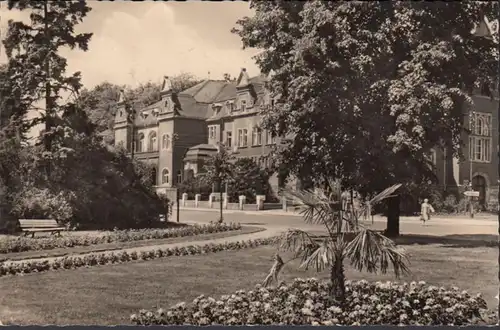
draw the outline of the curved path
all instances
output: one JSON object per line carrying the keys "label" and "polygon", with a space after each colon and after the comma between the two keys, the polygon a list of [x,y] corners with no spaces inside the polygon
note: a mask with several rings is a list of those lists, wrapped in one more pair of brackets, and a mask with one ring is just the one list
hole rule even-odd
{"label": "curved path", "polygon": [[[130,253],[135,251],[136,252],[153,251],[159,249],[163,249],[179,247],[183,247],[191,245],[203,245],[213,243],[221,243],[228,242],[228,243],[246,240],[250,240],[273,237],[283,232],[283,229],[273,228],[269,228],[259,225],[258,227],[266,229],[261,231],[247,234],[237,234],[233,236],[213,239],[202,240],[181,242],[147,246],[128,248],[109,251],[117,254],[124,251]],[[32,262],[51,261],[68,257],[84,257],[87,255],[92,255],[106,253],[108,253],[104,251],[100,252],[92,252],[80,254],[69,254],[63,257],[59,256],[42,258],[33,258],[11,261],[6,261],[4,265]],[[187,223],[196,223],[194,222],[184,222]]]}
{"label": "curved path", "polygon": [[[278,235],[290,228],[297,228],[309,231],[324,231],[323,225],[304,224],[301,217],[294,215],[289,216],[260,212],[251,213],[233,212],[228,212],[223,216],[226,222],[237,222],[246,226],[254,226],[265,228],[265,230],[253,233],[243,234],[221,238],[146,246],[121,249],[111,251],[116,253],[121,251],[132,252],[139,252],[178,247],[183,247],[195,244],[200,245],[215,243],[233,242],[252,239],[267,238]],[[456,218],[434,218],[425,226],[416,218],[401,218],[400,226],[402,234],[415,234],[439,236],[456,235],[497,235],[498,222],[484,219]],[[181,210],[179,220],[184,223],[207,223],[218,219],[218,212],[213,212],[186,210]],[[64,258],[60,257],[36,258],[11,261],[6,261],[5,264],[9,264],[47,260],[49,261]],[[373,226],[370,222],[366,225],[375,229],[385,229],[385,219],[376,216]],[[66,256],[84,256],[103,252],[90,252],[83,254],[70,254]],[[176,220],[175,213],[172,218]]]}

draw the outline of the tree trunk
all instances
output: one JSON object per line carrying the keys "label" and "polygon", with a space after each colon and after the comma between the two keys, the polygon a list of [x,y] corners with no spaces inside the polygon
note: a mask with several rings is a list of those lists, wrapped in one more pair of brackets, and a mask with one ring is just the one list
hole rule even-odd
{"label": "tree trunk", "polygon": [[330,271],[331,289],[331,295],[334,300],[338,303],[342,305],[345,301],[345,295],[346,291],[345,284],[345,275],[343,261],[343,257],[340,257],[337,255],[333,265],[332,266]]}
{"label": "tree trunk", "polygon": [[400,233],[399,219],[400,215],[400,196],[396,195],[387,199],[387,225],[386,229],[384,233],[387,237],[398,237]]}
{"label": "tree trunk", "polygon": [[220,200],[220,216],[219,223],[222,223],[223,221],[223,197],[222,186],[222,182],[219,183]]}

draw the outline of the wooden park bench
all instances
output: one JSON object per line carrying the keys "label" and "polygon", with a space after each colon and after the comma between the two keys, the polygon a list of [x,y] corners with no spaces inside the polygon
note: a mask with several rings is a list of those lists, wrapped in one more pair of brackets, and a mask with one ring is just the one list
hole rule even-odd
{"label": "wooden park bench", "polygon": [[51,234],[56,234],[60,235],[61,230],[62,231],[67,229],[59,225],[56,220],[50,219],[18,219],[21,229],[25,234],[25,236],[31,233],[33,238],[37,232],[51,232]]}

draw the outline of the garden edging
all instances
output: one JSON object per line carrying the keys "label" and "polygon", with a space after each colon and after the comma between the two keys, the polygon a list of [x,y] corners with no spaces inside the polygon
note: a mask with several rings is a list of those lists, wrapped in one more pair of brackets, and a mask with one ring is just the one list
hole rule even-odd
{"label": "garden edging", "polygon": [[[194,244],[187,242],[135,248],[124,249],[116,251],[101,253],[90,253],[79,255],[72,255],[64,257],[58,257],[41,259],[33,259],[0,263],[0,276],[25,274],[35,272],[42,272],[59,269],[70,269],[138,260],[148,260],[163,257],[189,255],[204,253],[217,252],[225,250],[237,250],[249,247],[265,245],[270,244],[273,240],[281,231],[274,229],[266,229],[266,230],[250,234],[238,235],[220,239],[212,240],[198,241]],[[53,264],[61,264],[59,265],[54,268]],[[216,249],[213,252],[210,248]]]}

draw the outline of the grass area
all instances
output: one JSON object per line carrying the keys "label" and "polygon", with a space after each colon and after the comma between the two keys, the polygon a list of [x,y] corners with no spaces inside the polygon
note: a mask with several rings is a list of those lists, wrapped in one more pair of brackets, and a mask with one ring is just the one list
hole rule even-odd
{"label": "grass area", "polygon": [[218,239],[233,236],[258,232],[264,230],[264,228],[244,226],[239,230],[235,230],[231,231],[197,235],[163,239],[155,239],[125,242],[118,242],[84,246],[79,246],[68,248],[61,248],[49,250],[35,251],[29,251],[12,253],[0,254],[0,260],[11,260],[11,261],[27,259],[52,257],[56,257],[68,255],[81,254],[93,252],[97,252],[117,250],[121,249],[139,247],[188,242],[193,242],[214,239]]}
{"label": "grass area", "polygon": [[[159,307],[168,307],[181,301],[189,301],[201,294],[216,296],[231,293],[239,289],[249,289],[263,280],[271,266],[275,249],[271,247],[260,247],[234,252],[223,252],[208,256],[203,255],[142,261],[84,269],[61,271],[2,278],[0,282],[0,320],[5,324],[15,324],[100,325],[129,324],[129,315],[143,309],[153,309]],[[496,266],[497,250],[492,248],[453,248],[436,245],[412,246],[406,247],[412,261],[411,268],[414,274],[402,281],[423,280],[431,284],[446,286],[456,286],[474,293],[481,292],[492,309],[497,300],[493,298],[497,293],[497,271]],[[290,280],[295,277],[306,277],[315,276],[326,279],[327,273],[319,274],[297,270],[297,262],[285,265],[283,279]],[[348,279],[393,280],[393,275],[375,275],[357,272],[347,267]]]}

